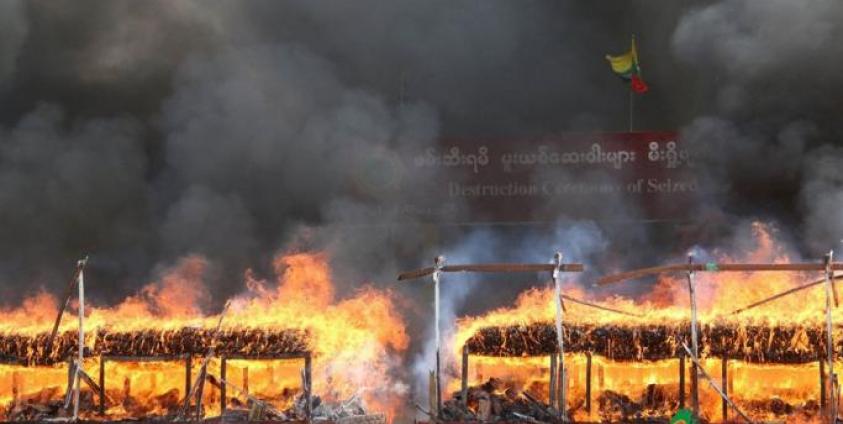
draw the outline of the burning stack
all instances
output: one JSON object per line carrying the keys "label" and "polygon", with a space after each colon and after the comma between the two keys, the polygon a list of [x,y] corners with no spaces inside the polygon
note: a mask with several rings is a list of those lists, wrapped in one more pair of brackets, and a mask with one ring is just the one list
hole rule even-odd
{"label": "burning stack", "polygon": [[[452,348],[457,359],[462,354],[461,386],[441,408],[444,419],[519,420],[525,422],[551,422],[560,419],[595,421],[664,420],[681,407],[691,407],[705,421],[752,420],[815,420],[822,415],[833,416],[839,390],[833,368],[839,366],[835,358],[843,349],[841,329],[833,324],[843,318],[837,306],[836,270],[843,270],[843,263],[833,261],[830,252],[822,261],[794,263],[778,252],[767,234],[759,228],[759,250],[749,256],[771,262],[738,263],[734,262],[684,263],[643,269],[600,278],[598,285],[658,275],[656,287],[636,300],[610,295],[600,302],[586,301],[587,296],[577,284],[559,285],[558,268],[552,273],[554,288],[529,290],[521,295],[513,308],[503,308],[479,317],[461,319]],[[696,274],[705,274],[704,286],[697,288]]]}
{"label": "burning stack", "polygon": [[[705,323],[700,325],[698,335],[701,356],[737,359],[742,361],[760,363],[789,363],[793,364],[815,362],[825,350],[825,333],[822,327],[816,326],[786,325],[774,326]],[[681,341],[690,338],[690,323],[670,324],[643,324],[638,326],[618,324],[603,325],[587,324],[564,324],[564,349],[569,353],[592,353],[612,360],[625,361],[659,360],[677,358],[682,351]],[[482,328],[464,344],[470,353],[477,355],[511,357],[548,356],[558,352],[556,332],[552,324],[546,323],[536,323],[530,325]],[[838,336],[835,351],[843,351],[843,344]]]}
{"label": "burning stack", "polygon": [[[57,301],[46,294],[26,301],[21,309],[0,312],[0,420],[39,420],[64,416],[111,419],[166,417],[184,419],[221,416],[236,419],[296,421],[317,420],[353,423],[382,423],[399,408],[398,394],[382,391],[380,386],[392,387],[392,355],[407,348],[406,332],[389,294],[373,289],[362,290],[345,299],[336,299],[325,255],[305,253],[276,257],[277,287],[247,274],[247,292],[228,303],[218,315],[206,316],[198,305],[205,291],[197,277],[203,273],[204,261],[189,258],[164,277],[113,307],[84,307],[84,261],[80,261],[65,298]],[[61,320],[65,310],[74,312],[74,319]],[[383,414],[368,414],[369,407]],[[53,333],[43,332],[52,326]]]}
{"label": "burning stack", "polygon": [[[200,328],[183,328],[176,330],[158,330],[152,329],[128,332],[97,331],[94,335],[93,349],[86,347],[86,356],[159,357],[175,357],[187,355],[202,355],[213,345],[218,355],[275,356],[285,354],[302,354],[309,351],[308,336],[305,331],[293,330],[230,329],[215,334],[213,330]],[[55,338],[51,349],[47,351],[50,334],[44,333],[33,336],[9,334],[0,334],[0,358],[5,358],[10,362],[32,365],[49,365],[66,360],[77,351],[78,341],[75,332],[64,332]]]}

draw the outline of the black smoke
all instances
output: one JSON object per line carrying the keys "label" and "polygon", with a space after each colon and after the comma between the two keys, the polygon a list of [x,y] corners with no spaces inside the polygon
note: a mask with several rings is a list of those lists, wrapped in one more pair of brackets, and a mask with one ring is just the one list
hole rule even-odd
{"label": "black smoke", "polygon": [[[781,0],[580,2],[564,1],[332,1],[100,1],[63,2],[7,0],[0,4],[0,294],[11,304],[40,287],[58,293],[77,257],[92,254],[91,297],[98,302],[115,301],[155,277],[156,270],[188,254],[204,254],[214,265],[209,281],[214,305],[241,289],[244,269],[266,272],[278,250],[327,250],[346,291],[365,281],[387,287],[399,270],[426,265],[435,254],[457,252],[457,258],[544,261],[563,247],[598,273],[683,255],[690,247],[733,244],[753,219],[776,222],[800,254],[812,257],[837,246],[843,236],[843,157],[839,145],[843,128],[841,3],[829,0],[804,4]],[[579,206],[579,216],[515,225],[477,225],[465,205],[441,211],[430,194],[435,172],[420,174],[401,164],[442,137],[530,136],[579,131],[624,131],[627,124],[627,91],[608,70],[603,54],[623,52],[632,33],[637,36],[644,75],[652,90],[636,100],[636,129],[681,131],[682,142],[698,154],[696,173],[705,188],[687,214],[669,223],[650,224],[642,207],[617,198]],[[451,306],[455,316],[509,303],[517,292],[537,282],[533,276],[492,290],[457,290]],[[418,284],[399,289],[418,303],[407,311],[412,327],[427,325],[428,285]],[[430,209],[426,219],[405,212]]]}

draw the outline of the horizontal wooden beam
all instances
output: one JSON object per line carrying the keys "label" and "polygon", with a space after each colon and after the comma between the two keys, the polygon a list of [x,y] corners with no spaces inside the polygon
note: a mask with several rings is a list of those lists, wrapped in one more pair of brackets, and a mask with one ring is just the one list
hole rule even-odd
{"label": "horizontal wooden beam", "polygon": [[180,355],[168,355],[146,356],[118,355],[102,355],[102,359],[105,361],[122,362],[156,362],[179,361],[186,359],[192,355],[186,354],[182,354]]}
{"label": "horizontal wooden beam", "polygon": [[271,360],[296,359],[305,359],[311,356],[311,352],[292,352],[288,353],[268,354],[258,354],[254,355],[246,354],[231,354],[219,355],[226,360],[248,360],[252,361]]}
{"label": "horizontal wooden beam", "polygon": [[[554,264],[533,264],[511,263],[490,263],[488,264],[468,264],[448,265],[441,267],[441,272],[453,273],[458,272],[499,273],[522,273],[545,272],[553,272],[556,267]],[[403,273],[398,276],[399,281],[414,279],[430,275],[435,271],[435,267],[428,267]],[[584,264],[574,263],[562,264],[559,269],[562,272],[583,272],[585,269]]]}
{"label": "horizontal wooden beam", "polygon": [[[823,263],[708,263],[676,264],[639,269],[602,277],[597,280],[597,285],[603,285],[655,275],[674,272],[754,272],[765,271],[792,272],[825,271],[827,266]],[[829,265],[832,271],[843,270],[843,263],[835,262]]]}

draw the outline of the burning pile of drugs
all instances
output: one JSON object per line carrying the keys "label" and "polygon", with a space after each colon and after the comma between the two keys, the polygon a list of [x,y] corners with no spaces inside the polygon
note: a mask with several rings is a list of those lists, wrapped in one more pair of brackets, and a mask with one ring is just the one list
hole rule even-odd
{"label": "burning pile of drugs", "polygon": [[[307,332],[299,330],[225,329],[216,334],[211,329],[199,328],[184,328],[176,330],[159,330],[151,329],[128,332],[112,332],[100,330],[94,333],[93,349],[86,347],[85,356],[164,357],[172,357],[188,355],[203,355],[212,345],[219,355],[271,356],[280,354],[301,353],[310,351]],[[5,358],[9,362],[22,362],[28,365],[48,365],[64,361],[76,353],[78,342],[76,334],[72,332],[64,332],[56,337],[49,352],[47,351],[50,335],[46,333],[31,336],[11,334],[0,334],[0,358]]]}
{"label": "burning pile of drugs", "polygon": [[[699,328],[698,338],[701,356],[736,359],[747,362],[766,363],[806,363],[816,361],[825,351],[825,330],[820,326],[784,325],[777,326],[745,325],[730,323],[702,323]],[[570,353],[593,353],[613,360],[626,361],[658,360],[677,358],[682,350],[681,341],[690,339],[690,324],[685,322],[676,324],[608,325],[586,324],[564,324],[564,349]],[[558,352],[556,332],[551,323],[535,323],[528,325],[482,328],[464,344],[471,354],[490,356],[521,357],[532,356],[548,356]],[[843,340],[839,336],[834,349],[838,352],[843,351]]]}
{"label": "burning pile of drugs", "polygon": [[[561,266],[552,271],[553,287],[532,289],[520,295],[514,307],[492,311],[483,316],[461,318],[451,346],[454,365],[462,354],[462,378],[447,383],[458,402],[446,402],[442,412],[458,417],[460,413],[477,414],[479,405],[470,394],[489,384],[490,378],[506,380],[505,388],[485,391],[493,401],[497,395],[524,401],[524,392],[557,409],[561,417],[587,421],[664,418],[683,405],[693,408],[704,420],[727,420],[727,414],[743,420],[804,419],[833,416],[839,391],[835,358],[843,349],[841,328],[833,323],[843,318],[843,309],[837,309],[836,271],[843,270],[843,263],[833,261],[831,252],[820,261],[792,262],[783,254],[763,225],[753,225],[759,248],[745,255],[746,263],[724,256],[721,262],[695,263],[690,256],[688,262],[627,272],[597,279],[598,285],[651,276],[657,277],[656,286],[632,299],[604,293],[601,300],[591,300],[581,285],[571,281],[563,287],[559,280]],[[499,400],[498,405],[511,405],[490,419],[511,419],[513,412],[524,414],[521,404]],[[531,420],[548,421],[539,414],[530,414]]]}
{"label": "burning pile of drugs", "polygon": [[201,281],[206,262],[202,258],[188,257],[161,278],[115,306],[85,306],[82,270],[86,262],[81,260],[63,302],[44,293],[25,301],[21,308],[0,311],[0,419],[28,420],[69,415],[68,404],[83,418],[121,419],[159,417],[210,417],[246,413],[255,419],[294,420],[311,419],[367,423],[386,421],[401,408],[401,394],[383,389],[396,387],[394,368],[399,362],[394,356],[408,347],[404,325],[389,293],[366,286],[342,299],[336,299],[326,256],[317,252],[278,256],[274,262],[277,282],[259,280],[250,272],[245,273],[246,292],[228,301],[220,314],[206,315],[200,305],[208,294]]}

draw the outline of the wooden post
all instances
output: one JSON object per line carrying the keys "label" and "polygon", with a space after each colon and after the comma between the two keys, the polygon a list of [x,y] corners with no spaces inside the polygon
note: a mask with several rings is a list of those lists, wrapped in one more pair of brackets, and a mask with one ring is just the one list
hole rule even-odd
{"label": "wooden post", "polygon": [[200,367],[197,381],[196,398],[196,404],[195,415],[197,419],[202,419],[204,415],[202,409],[204,390],[205,382],[207,374],[207,370],[206,366],[202,366],[204,367]]}
{"label": "wooden post", "polygon": [[192,355],[187,355],[185,362],[185,391],[184,410],[187,411],[189,410],[190,402],[191,382],[192,366]]}
{"label": "wooden post", "polygon": [[312,358],[309,352],[305,357],[305,399],[306,403],[305,408],[305,413],[307,422],[310,423],[312,419],[312,403],[311,399],[312,395]]}
{"label": "wooden post", "polygon": [[[250,391],[249,388],[249,370],[248,366],[245,366],[242,373],[243,384],[244,392],[248,395]],[[247,399],[247,405],[249,401]]]}
{"label": "wooden post", "polygon": [[128,375],[124,377],[123,386],[123,405],[124,407],[128,405],[129,405],[131,396],[131,380]]}
{"label": "wooden post", "polygon": [[[728,380],[727,375],[728,362],[728,358],[725,354],[721,360],[721,386],[724,394],[728,395]],[[722,414],[723,422],[726,422],[728,417],[728,404],[724,398],[721,403],[722,403]]]}
{"label": "wooden post", "polygon": [[824,359],[820,356],[819,361],[819,373],[820,395],[820,402],[821,410],[825,409],[827,405],[826,400],[827,400],[826,389],[826,385]]}
{"label": "wooden post", "polygon": [[691,314],[691,329],[692,355],[693,355],[691,367],[692,371],[691,378],[691,397],[692,409],[694,417],[698,418],[699,416],[698,368],[699,357],[698,334],[697,305],[696,300],[695,277],[695,273],[692,269],[693,261],[693,255],[689,255],[688,260],[689,266],[689,270],[687,274],[690,298]]}
{"label": "wooden post", "polygon": [[585,401],[585,409],[590,416],[591,412],[591,382],[592,356],[591,352],[586,352],[586,378]]}
{"label": "wooden post", "polygon": [[684,351],[679,353],[679,408],[685,408],[685,375],[686,371],[685,362],[685,355]]}
{"label": "wooden post", "polygon": [[101,392],[99,398],[99,415],[105,415],[105,395],[106,391],[105,384],[105,357],[101,355],[99,362],[99,384]]}
{"label": "wooden post", "polygon": [[558,375],[557,370],[557,358],[556,354],[550,354],[550,369],[549,392],[549,405],[552,407],[556,407],[557,380]]}
{"label": "wooden post", "polygon": [[469,356],[469,349],[467,345],[464,345],[462,351],[462,357],[461,380],[461,400],[463,407],[467,407],[468,403],[468,378]]}
{"label": "wooden post", "polygon": [[15,370],[12,375],[12,393],[13,395],[12,408],[16,407],[18,404],[20,392],[20,381],[19,371]]}
{"label": "wooden post", "polygon": [[[227,404],[227,399],[226,394],[227,384],[223,383],[220,388],[221,398],[221,415],[225,415]],[[221,381],[223,382],[227,381],[227,360],[225,356],[220,357],[221,364],[220,367],[220,373]]]}

